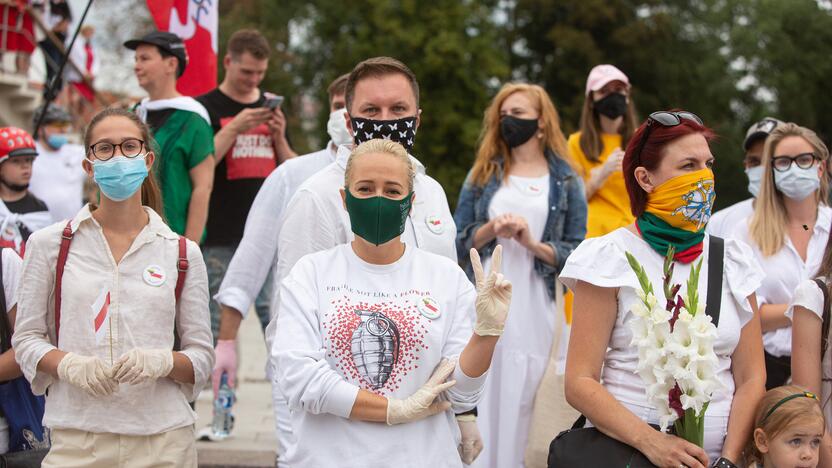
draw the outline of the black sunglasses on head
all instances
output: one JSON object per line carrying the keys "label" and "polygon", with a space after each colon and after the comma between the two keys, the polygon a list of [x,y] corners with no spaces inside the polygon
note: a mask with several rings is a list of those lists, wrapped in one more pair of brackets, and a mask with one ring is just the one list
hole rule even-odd
{"label": "black sunglasses on head", "polygon": [[635,160],[639,161],[640,155],[649,137],[650,132],[655,125],[658,124],[664,127],[672,127],[680,125],[683,120],[687,120],[692,121],[700,125],[704,125],[703,121],[696,115],[690,112],[684,111],[658,111],[650,114],[646,122],[646,127],[643,133],[636,151],[634,155]]}

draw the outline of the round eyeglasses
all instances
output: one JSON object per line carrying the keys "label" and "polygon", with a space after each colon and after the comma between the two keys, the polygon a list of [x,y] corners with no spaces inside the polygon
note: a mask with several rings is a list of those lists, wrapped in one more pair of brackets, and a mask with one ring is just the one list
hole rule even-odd
{"label": "round eyeglasses", "polygon": [[785,172],[789,170],[794,162],[800,169],[808,169],[812,167],[816,161],[821,160],[813,153],[804,153],[793,156],[777,156],[772,159],[772,165],[775,170],[779,172]]}
{"label": "round eyeglasses", "polygon": [[134,138],[128,138],[119,143],[114,143],[103,141],[91,145],[90,149],[94,157],[99,160],[105,161],[111,159],[115,154],[116,148],[118,148],[121,154],[128,158],[134,158],[141,154],[145,144],[142,140]]}

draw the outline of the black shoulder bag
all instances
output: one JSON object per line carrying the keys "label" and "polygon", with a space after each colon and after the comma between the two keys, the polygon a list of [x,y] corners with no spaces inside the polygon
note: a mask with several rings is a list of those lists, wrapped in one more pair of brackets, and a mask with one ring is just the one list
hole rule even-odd
{"label": "black shoulder bag", "polygon": [[[570,430],[562,431],[549,445],[548,468],[657,468],[641,452],[626,444],[610,437],[593,427],[585,428],[586,417],[581,415]],[[724,256],[724,240],[710,235],[706,312],[711,318],[714,325],[718,326],[721,306]],[[651,425],[657,430],[659,426]]]}

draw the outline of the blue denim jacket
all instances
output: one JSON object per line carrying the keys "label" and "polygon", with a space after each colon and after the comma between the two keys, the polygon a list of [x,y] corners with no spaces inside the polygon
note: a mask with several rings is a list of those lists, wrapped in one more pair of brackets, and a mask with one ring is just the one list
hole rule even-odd
{"label": "blue denim jacket", "polygon": [[[556,253],[556,265],[550,265],[535,257],[534,270],[543,278],[551,298],[555,297],[555,276],[562,270],[569,255],[586,236],[587,204],[583,182],[565,161],[556,156],[550,149],[546,153],[549,164],[549,201],[550,209],[541,241],[550,244]],[[454,217],[457,228],[456,246],[459,259],[469,278],[474,279],[468,253],[473,246],[474,234],[478,229],[489,221],[488,211],[491,200],[503,182],[502,160],[498,160],[500,168],[483,188],[473,184],[469,173],[462,187]],[[484,258],[491,255],[496,245],[496,238],[478,250],[480,256]]]}

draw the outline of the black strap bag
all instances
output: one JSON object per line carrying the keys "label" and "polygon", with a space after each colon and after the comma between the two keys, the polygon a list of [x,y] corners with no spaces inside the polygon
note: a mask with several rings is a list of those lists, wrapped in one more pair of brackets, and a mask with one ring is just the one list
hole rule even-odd
{"label": "black strap bag", "polygon": [[[634,448],[603,433],[594,427],[585,428],[586,418],[582,415],[569,430],[563,431],[550,443],[548,459],[548,468],[656,468],[645,455]],[[713,324],[718,327],[722,292],[724,253],[724,240],[710,235],[709,249],[708,278],[706,312],[712,319]],[[650,425],[658,430],[658,426]]]}

